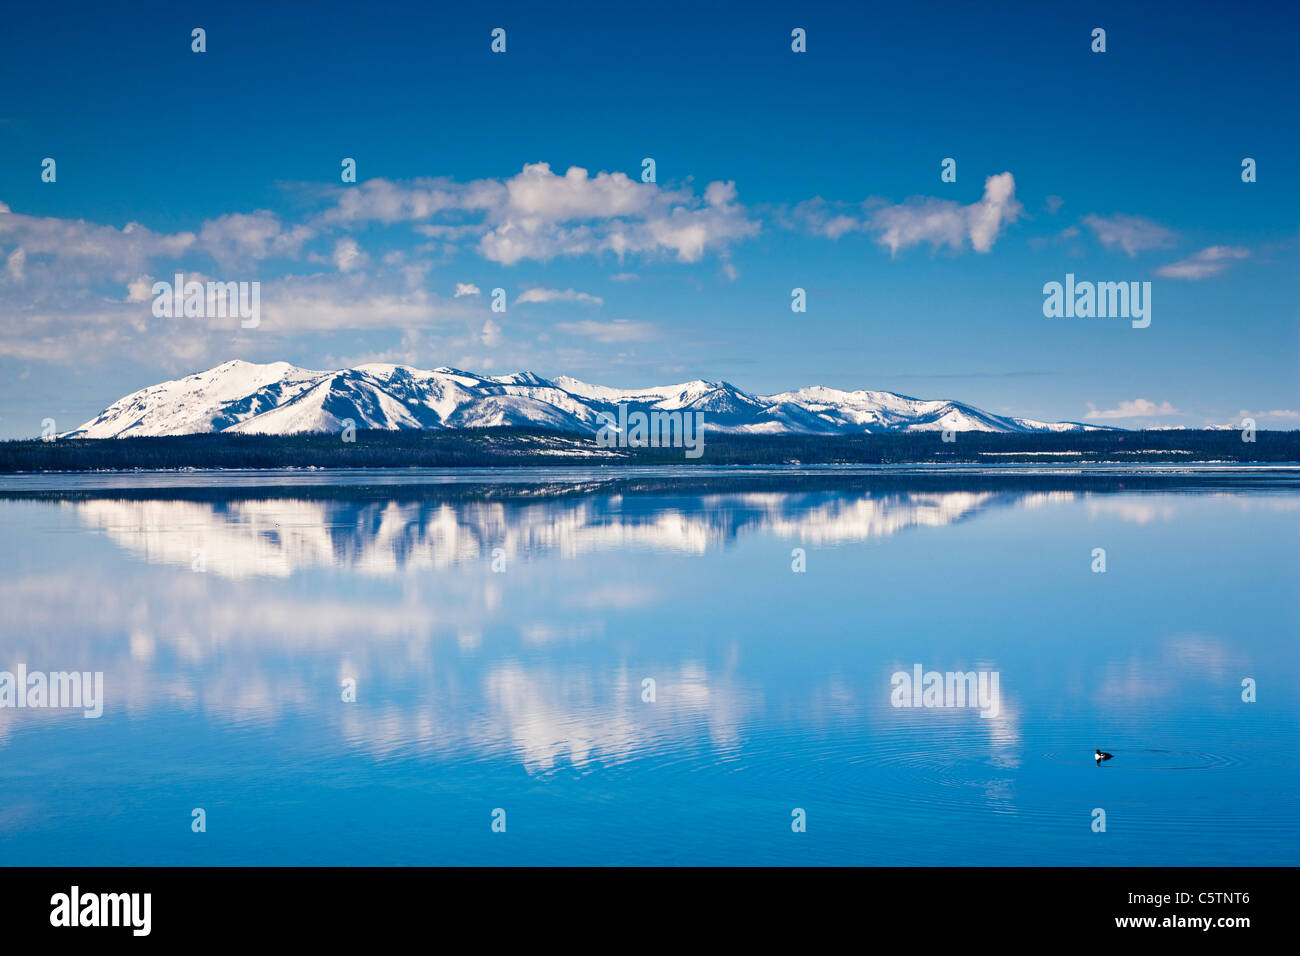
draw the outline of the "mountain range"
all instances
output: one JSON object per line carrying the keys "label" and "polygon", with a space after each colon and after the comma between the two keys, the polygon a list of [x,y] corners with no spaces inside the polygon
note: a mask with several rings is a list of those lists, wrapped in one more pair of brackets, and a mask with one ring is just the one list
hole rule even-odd
{"label": "mountain range", "polygon": [[918,399],[886,391],[837,389],[813,386],[771,395],[750,394],[724,381],[697,380],[680,384],[628,389],[588,384],[566,376],[548,380],[527,372],[492,377],[447,367],[426,371],[403,365],[369,364],[336,371],[312,371],[283,362],[256,364],[235,360],[195,374],[144,388],[123,397],[64,437],[101,438],[175,435],[218,432],[276,434],[341,431],[349,420],[359,429],[465,429],[514,425],[593,434],[602,426],[602,412],[617,418],[618,406],[627,405],[629,410],[701,412],[706,430],[755,434],[854,434],[945,430],[1019,433],[1100,430],[1098,426],[1069,422],[1053,423],[996,415],[959,401]]}

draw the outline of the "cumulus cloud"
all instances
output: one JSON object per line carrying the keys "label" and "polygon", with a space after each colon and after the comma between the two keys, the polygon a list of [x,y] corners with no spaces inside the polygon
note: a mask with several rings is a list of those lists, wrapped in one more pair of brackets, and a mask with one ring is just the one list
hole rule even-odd
{"label": "cumulus cloud", "polygon": [[621,261],[627,254],[668,254],[683,262],[697,262],[709,251],[724,252],[733,242],[755,235],[760,229],[738,202],[734,183],[710,182],[701,196],[688,188],[671,190],[654,183],[642,183],[620,172],[599,172],[593,176],[584,168],[573,166],[560,175],[543,162],[524,165],[519,173],[507,179],[460,183],[444,178],[398,182],[379,179],[331,193],[335,203],[316,220],[325,227],[369,222],[412,222],[421,235],[451,243],[477,238],[477,252],[488,260],[502,264],[613,252]]}
{"label": "cumulus cloud", "polygon": [[337,201],[319,217],[319,222],[329,225],[347,225],[370,221],[392,223],[425,219],[450,211],[480,210],[499,206],[504,200],[505,186],[489,180],[461,184],[446,178],[420,178],[405,183],[381,179],[368,180],[356,186],[344,187],[336,191]]}
{"label": "cumulus cloud", "polygon": [[1249,249],[1227,246],[1210,246],[1183,260],[1163,266],[1155,270],[1156,275],[1166,278],[1193,280],[1198,280],[1221,275],[1235,261],[1248,258],[1250,254]]}
{"label": "cumulus cloud", "polygon": [[1177,235],[1171,230],[1141,216],[1118,214],[1107,217],[1092,214],[1084,217],[1082,221],[1096,236],[1103,246],[1109,249],[1120,248],[1131,258],[1139,252],[1173,246]]}
{"label": "cumulus cloud", "polygon": [[501,326],[490,318],[485,321],[479,336],[481,342],[484,346],[491,347],[497,347],[502,341]]}
{"label": "cumulus cloud", "polygon": [[957,201],[932,197],[915,198],[901,204],[887,205],[871,200],[856,206],[828,202],[820,197],[800,204],[793,210],[792,221],[808,231],[830,239],[837,239],[848,233],[861,231],[873,234],[876,242],[889,249],[892,255],[913,245],[928,244],[933,248],[946,247],[961,251],[968,243],[977,253],[989,252],[1005,226],[1015,222],[1024,210],[1016,199],[1014,177],[1009,171],[986,177],[982,199],[964,206]]}
{"label": "cumulus cloud", "polygon": [[1093,420],[1112,419],[1145,418],[1166,415],[1178,415],[1183,414],[1166,401],[1158,404],[1143,398],[1120,401],[1117,407],[1100,411],[1093,403],[1087,403],[1089,410],[1085,418]]}
{"label": "cumulus cloud", "polygon": [[144,270],[144,266],[153,258],[179,256],[194,245],[197,237],[191,231],[172,234],[154,232],[135,222],[130,222],[121,228],[53,217],[37,217],[13,213],[7,205],[0,204],[0,244],[14,247],[9,258],[22,251],[16,260],[25,277],[29,274],[34,256],[46,260],[45,267],[56,272],[64,284],[106,276],[124,283]]}
{"label": "cumulus cloud", "polygon": [[336,266],[340,272],[350,272],[362,267],[366,264],[368,260],[365,254],[354,239],[347,237],[339,240],[335,243],[333,258]]}
{"label": "cumulus cloud", "polygon": [[531,288],[520,294],[516,300],[517,304],[529,303],[568,302],[576,302],[594,305],[602,305],[604,300],[600,297],[571,289],[564,290],[541,288]]}
{"label": "cumulus cloud", "polygon": [[231,265],[274,257],[298,258],[305,242],[314,237],[315,230],[303,224],[286,228],[276,214],[266,211],[259,211],[252,213],[235,213],[224,215],[204,223],[198,234],[198,245],[221,263]]}
{"label": "cumulus cloud", "polygon": [[1015,199],[1015,185],[1013,176],[1007,172],[986,178],[984,196],[980,201],[967,209],[971,244],[977,252],[989,252],[1003,225],[1014,222],[1023,209]]}
{"label": "cumulus cloud", "polygon": [[177,260],[184,256],[201,252],[227,268],[275,257],[299,258],[304,245],[317,234],[305,224],[286,227],[274,213],[264,211],[228,214],[203,222],[197,232],[185,231],[171,234],[155,232],[134,221],[121,228],[53,217],[35,217],[12,213],[6,205],[0,212],[0,243],[16,246],[20,262],[29,263],[38,256],[44,268],[56,270],[63,284],[94,281],[106,278],[127,283],[146,270],[147,264],[156,259]]}
{"label": "cumulus cloud", "polygon": [[521,173],[506,183],[507,202],[488,214],[493,227],[479,240],[479,252],[487,259],[509,266],[527,258],[542,261],[557,257],[613,252],[621,262],[628,254],[671,254],[680,262],[697,262],[710,250],[725,251],[732,242],[758,234],[759,226],[736,201],[737,195],[734,183],[710,182],[700,198],[687,190],[669,191],[655,184],[638,183],[621,173],[601,173],[592,178],[585,169],[574,167],[558,177],[546,163],[526,165]]}
{"label": "cumulus cloud", "polygon": [[[105,330],[120,319],[120,310],[131,317],[112,338],[130,338],[151,321],[152,277],[206,273],[221,281],[260,280],[263,319],[286,327],[316,329],[411,327],[446,314],[449,302],[482,295],[476,284],[458,283],[452,299],[440,300],[426,292],[430,246],[417,246],[411,255],[392,248],[368,255],[348,232],[371,223],[406,223],[448,252],[472,251],[501,265],[571,256],[643,256],[692,263],[715,253],[728,271],[731,245],[758,233],[760,225],[740,203],[735,185],[727,181],[675,188],[641,182],[621,172],[590,172],[577,166],[557,175],[547,163],[534,163],[509,178],[459,182],[446,178],[394,182],[377,180],[324,192],[324,211],[296,224],[271,211],[233,212],[203,221],[192,231],[156,232],[134,221],[120,227],[66,219],[22,215],[0,202],[0,297],[0,304],[13,319],[8,337],[25,341],[14,349],[49,349],[40,327],[61,325],[65,341],[73,341],[75,323],[88,322]],[[601,297],[576,289],[525,290],[520,301],[602,304]],[[332,267],[335,282],[322,275],[286,275],[278,259]],[[598,333],[625,340],[637,326],[619,325]]]}
{"label": "cumulus cloud", "polygon": [[124,301],[128,303],[141,303],[151,301],[154,297],[152,290],[153,277],[149,275],[143,275],[127,284],[127,295]]}
{"label": "cumulus cloud", "polygon": [[644,215],[655,201],[658,188],[656,184],[636,182],[625,174],[601,172],[592,178],[586,169],[571,166],[562,177],[554,174],[547,163],[526,164],[521,173],[506,182],[508,200],[506,207],[510,215],[518,218],[554,222]]}
{"label": "cumulus cloud", "polygon": [[334,246],[333,259],[336,266],[340,272],[351,272],[368,265],[369,259],[356,240],[350,237],[345,237],[337,241]]}

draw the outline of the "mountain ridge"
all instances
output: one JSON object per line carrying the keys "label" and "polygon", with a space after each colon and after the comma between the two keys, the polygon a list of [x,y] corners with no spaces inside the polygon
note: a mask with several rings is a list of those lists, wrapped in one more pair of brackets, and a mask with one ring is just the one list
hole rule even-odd
{"label": "mountain ridge", "polygon": [[628,389],[587,383],[566,375],[550,380],[526,371],[495,377],[444,366],[429,370],[389,363],[367,363],[346,369],[310,371],[282,361],[261,364],[232,360],[185,377],[148,386],[120,398],[95,417],[60,437],[101,438],[177,435],[223,432],[281,435],[341,431],[349,420],[359,429],[468,429],[507,426],[524,426],[594,434],[621,403],[631,410],[703,413],[705,429],[740,434],[838,435],[952,430],[1018,433],[1120,430],[1074,422],[1048,422],[998,415],[957,400],[926,400],[887,391],[861,389],[850,391],[815,385],[769,395],[752,394],[724,381],[698,379],[677,384]]}

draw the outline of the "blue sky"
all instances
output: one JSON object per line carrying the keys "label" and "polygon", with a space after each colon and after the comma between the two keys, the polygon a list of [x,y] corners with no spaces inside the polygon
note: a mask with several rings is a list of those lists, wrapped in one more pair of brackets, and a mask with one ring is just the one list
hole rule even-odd
{"label": "blue sky", "polygon": [[[999,413],[1130,426],[1227,424],[1249,412],[1264,427],[1300,428],[1299,346],[1296,9],[1277,4],[908,4],[659,4],[478,5],[380,4],[231,11],[226,4],[24,7],[5,12],[0,64],[0,437],[34,436],[47,416],[71,428],[130,390],[236,358],[330,368],[376,360],[504,373],[521,369],[627,387],[709,377],[762,394],[813,384],[960,399]],[[262,282],[262,323],[254,330],[218,319],[155,319],[149,285],[178,271],[208,279]],[[1123,318],[1045,318],[1042,286],[1069,273],[1083,281],[1151,281],[1151,326],[1136,330]],[[357,159],[358,183],[340,182],[342,158]],[[807,30],[807,53],[791,52],[792,28]],[[207,52],[191,52],[191,28],[206,29]],[[489,51],[493,27],[506,29],[506,53]],[[506,289],[507,312],[490,311],[491,289]],[[957,159],[957,182],[940,181],[943,158]],[[1241,182],[1242,158],[1257,160],[1257,182]],[[656,159],[656,183],[641,183],[642,158]],[[807,312],[790,311],[793,288],[807,290]],[[1106,29],[1106,53],[1091,52],[1093,28]],[[43,158],[56,159],[56,182],[41,182]]]}

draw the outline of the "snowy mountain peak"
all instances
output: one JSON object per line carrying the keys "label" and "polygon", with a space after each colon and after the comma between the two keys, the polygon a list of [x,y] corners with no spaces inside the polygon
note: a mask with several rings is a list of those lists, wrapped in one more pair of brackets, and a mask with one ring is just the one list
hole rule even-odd
{"label": "snowy mountain peak", "polygon": [[233,360],[183,378],[150,386],[123,397],[64,437],[104,438],[222,432],[277,434],[340,431],[349,420],[359,429],[423,429],[528,426],[584,433],[598,431],[602,413],[615,414],[622,403],[639,410],[700,412],[707,429],[734,433],[834,435],[946,429],[1004,432],[1048,432],[1094,430],[1094,426],[1071,423],[1047,423],[995,415],[957,401],[928,401],[884,391],[835,389],[816,385],[764,397],[748,393],[725,381],[696,380],[672,385],[628,389],[589,384],[564,375],[551,381],[528,371],[491,377],[445,366],[426,371],[405,365],[370,363],[347,369],[314,372],[285,362],[261,364]]}

